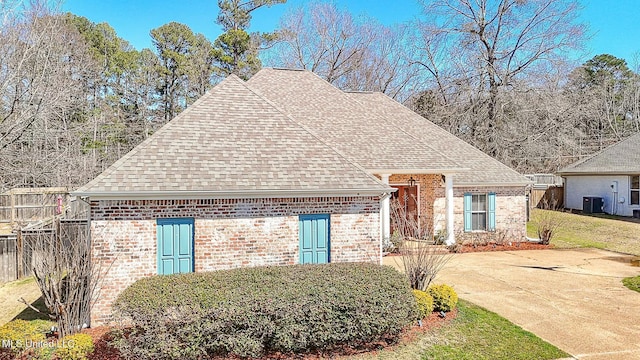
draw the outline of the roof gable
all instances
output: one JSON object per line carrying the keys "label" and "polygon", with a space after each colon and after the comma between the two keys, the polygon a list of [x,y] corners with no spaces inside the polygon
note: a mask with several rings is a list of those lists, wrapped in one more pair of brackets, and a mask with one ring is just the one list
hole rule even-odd
{"label": "roof gable", "polygon": [[574,163],[558,171],[558,174],[566,175],[573,174],[640,174],[640,132],[626,139],[604,149],[589,157]]}
{"label": "roof gable", "polygon": [[341,91],[309,71],[264,68],[248,81],[249,86],[284,108],[285,112],[302,121],[309,128],[369,171],[379,174],[386,170],[392,170],[396,173],[426,172],[437,173],[455,173],[455,184],[460,185],[494,184],[522,186],[531,182],[525,177],[390,98],[382,93],[349,93]]}
{"label": "roof gable", "polygon": [[389,170],[402,171],[422,171],[429,170],[436,173],[461,171],[465,169],[456,160],[442,153],[425,142],[420,141],[405,130],[381,118],[380,114],[372,111],[362,104],[352,99],[350,95],[336,88],[310,71],[264,68],[247,82],[250,87],[278,105],[283,111],[302,123],[318,136],[370,172],[379,173]]}
{"label": "roof gable", "polygon": [[389,97],[379,92],[373,93],[350,93],[351,97],[365,105],[370,111],[379,113],[388,122],[393,124],[409,133],[420,141],[426,143],[431,147],[453,158],[464,167],[470,170],[462,172],[455,175],[454,180],[456,185],[496,184],[507,185],[511,184],[518,185],[528,184],[531,182],[519,173],[466,142],[452,134]]}
{"label": "roof gable", "polygon": [[285,196],[297,193],[331,192],[336,193],[383,192],[387,187],[334,149],[310,133],[293,119],[280,112],[274,105],[248,88],[242,80],[232,75],[216,86],[187,109],[89,183],[77,190],[75,194],[93,196],[113,196],[117,194],[166,196],[191,193],[198,196],[230,193],[243,197],[251,193],[281,193]]}

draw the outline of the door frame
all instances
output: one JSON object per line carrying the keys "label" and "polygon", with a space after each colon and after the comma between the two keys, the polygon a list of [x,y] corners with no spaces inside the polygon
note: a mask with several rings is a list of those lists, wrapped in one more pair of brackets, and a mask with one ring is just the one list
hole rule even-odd
{"label": "door frame", "polygon": [[190,272],[195,272],[195,219],[190,217],[183,217],[179,218],[156,218],[156,262],[157,260],[156,272],[158,275],[162,275],[161,271],[162,261],[162,257],[159,239],[159,226],[166,224],[176,225],[187,224],[191,225],[190,242],[191,263],[191,267]]}
{"label": "door frame", "polygon": [[[302,249],[303,251],[302,244],[303,239],[302,237],[303,231],[302,224],[303,220],[325,219],[327,226],[326,230],[327,238],[326,240],[327,246],[326,250],[327,254],[327,263],[331,263],[331,214],[323,213],[325,214],[302,214],[298,215],[299,233],[299,240],[298,238],[299,250],[298,254],[299,260],[299,264],[303,264]],[[314,264],[317,262],[311,262]]]}

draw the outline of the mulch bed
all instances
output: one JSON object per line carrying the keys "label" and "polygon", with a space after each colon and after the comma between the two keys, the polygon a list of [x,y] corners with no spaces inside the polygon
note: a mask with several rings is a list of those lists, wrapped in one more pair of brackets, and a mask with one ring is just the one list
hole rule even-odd
{"label": "mulch bed", "polygon": [[553,245],[545,245],[537,243],[529,242],[516,242],[512,243],[498,244],[491,243],[483,245],[464,245],[459,248],[458,253],[484,252],[497,251],[504,251],[527,250],[540,250],[549,249],[553,248]]}
{"label": "mulch bed", "polygon": [[[330,351],[309,353],[305,354],[287,354],[277,353],[266,355],[258,360],[314,360],[330,358],[334,359],[337,358],[361,354],[369,354],[374,355],[384,349],[392,349],[400,344],[411,342],[416,340],[419,335],[433,329],[436,329],[456,318],[457,314],[457,309],[446,314],[446,318],[441,318],[437,313],[433,313],[427,318],[422,321],[422,327],[415,325],[408,329],[402,334],[399,342],[395,343],[391,343],[383,340],[378,342],[366,344],[357,348],[346,346]],[[95,345],[95,349],[88,357],[89,360],[121,360],[118,350],[110,345],[111,338],[109,327],[95,327],[97,328],[86,329],[82,331],[92,336]],[[242,359],[238,357],[215,357],[211,360],[234,359]]]}

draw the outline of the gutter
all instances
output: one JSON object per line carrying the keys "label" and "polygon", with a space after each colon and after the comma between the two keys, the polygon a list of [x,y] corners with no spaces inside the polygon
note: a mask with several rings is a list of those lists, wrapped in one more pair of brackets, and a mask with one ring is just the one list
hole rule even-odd
{"label": "gutter", "polygon": [[214,191],[199,190],[171,191],[89,191],[79,190],[71,193],[71,196],[88,197],[94,200],[167,200],[200,199],[204,198],[213,199],[242,199],[267,198],[271,197],[276,198],[294,198],[317,197],[354,196],[358,197],[367,196],[385,196],[397,190],[393,188],[392,187],[374,189],[368,188],[359,189],[293,190],[250,190]]}

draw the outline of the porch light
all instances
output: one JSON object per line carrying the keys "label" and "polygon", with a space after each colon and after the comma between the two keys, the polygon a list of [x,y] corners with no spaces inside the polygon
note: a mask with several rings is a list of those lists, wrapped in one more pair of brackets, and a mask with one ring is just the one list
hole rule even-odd
{"label": "porch light", "polygon": [[416,180],[411,176],[409,180],[408,181],[408,186],[411,187],[415,187],[415,184]]}

